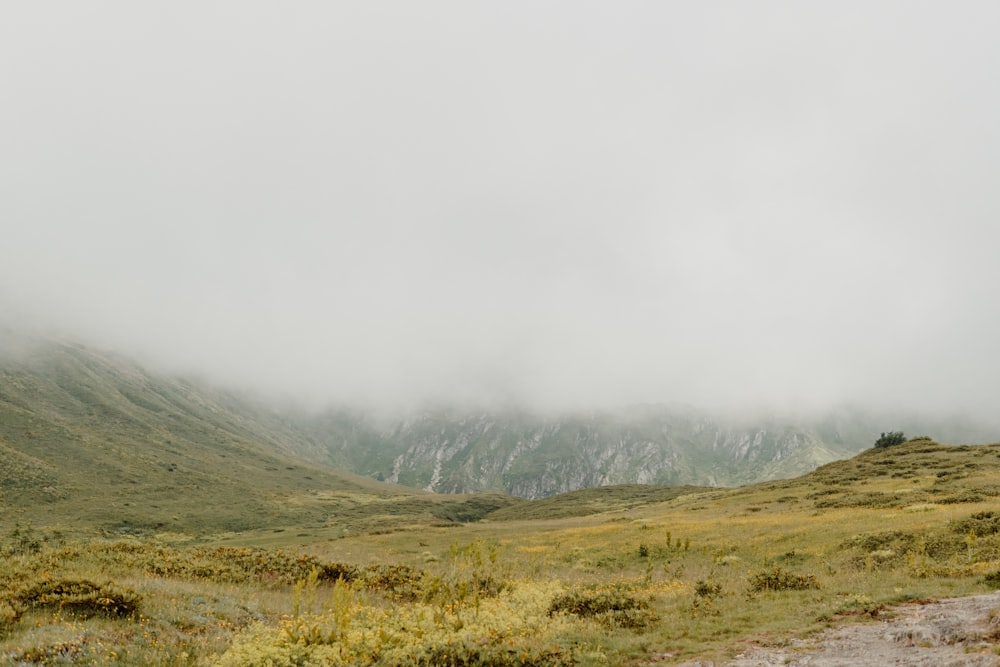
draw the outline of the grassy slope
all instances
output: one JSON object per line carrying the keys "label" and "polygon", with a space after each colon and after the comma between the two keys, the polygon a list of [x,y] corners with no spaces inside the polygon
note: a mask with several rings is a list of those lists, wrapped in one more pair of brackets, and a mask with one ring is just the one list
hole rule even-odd
{"label": "grassy slope", "polygon": [[292,444],[300,450],[312,444],[277,417],[227,396],[187,382],[155,376],[126,361],[73,344],[40,343],[15,357],[0,358],[0,501],[4,510],[0,526],[17,522],[61,526],[67,530],[99,528],[120,533],[180,532],[197,534],[283,526],[326,525],[331,513],[358,504],[382,503],[386,514],[412,520],[469,519],[513,501],[498,497],[471,501],[466,497],[431,499],[425,494],[304,461],[287,453]]}
{"label": "grassy slope", "polygon": [[[731,655],[744,641],[777,642],[839,622],[871,619],[899,600],[984,592],[983,574],[1000,569],[1000,535],[987,519],[971,544],[964,520],[978,513],[1000,510],[1000,445],[950,447],[927,441],[917,441],[885,450],[869,450],[853,459],[832,463],[802,477],[734,489],[690,490],[668,501],[630,506],[626,494],[571,494],[542,501],[566,518],[533,519],[538,503],[525,504],[523,520],[471,524],[460,531],[424,531],[419,542],[402,533],[362,536],[308,547],[311,553],[360,561],[420,563],[447,552],[450,544],[480,540],[501,545],[514,571],[532,581],[556,581],[579,586],[617,581],[651,593],[663,622],[643,634],[620,632],[609,637],[602,651],[615,660],[660,660]],[[819,590],[749,593],[753,576],[775,569],[817,578]],[[578,500],[585,506],[587,516],[568,516],[561,505]],[[699,583],[720,587],[720,593],[704,598],[695,594]],[[497,512],[505,519],[521,508]],[[605,513],[592,513],[603,504]]]}
{"label": "grassy slope", "polygon": [[[266,545],[270,551],[245,551],[252,562],[264,562],[280,549],[362,568],[374,565],[409,566],[422,577],[416,585],[431,607],[394,596],[392,582],[384,589],[359,588],[346,616],[342,593],[320,588],[307,622],[322,630],[378,613],[381,631],[423,617],[430,639],[460,642],[480,631],[498,607],[491,598],[469,597],[465,582],[493,579],[507,583],[517,595],[501,599],[504,624],[488,629],[530,653],[556,647],[582,664],[668,664],[696,657],[715,659],[731,655],[748,642],[775,643],[838,623],[866,621],[892,612],[885,606],[899,601],[981,592],[989,588],[983,576],[1000,571],[1000,515],[1000,465],[1000,445],[950,447],[920,440],[827,465],[803,477],[732,489],[688,489],[667,500],[656,489],[628,486],[582,492],[522,505],[523,511],[499,509],[494,520],[466,524],[394,521],[400,499],[345,492],[315,502],[339,502],[340,519],[299,532],[263,530],[219,538],[227,545]],[[41,555],[12,562],[24,578],[77,575],[112,579],[137,590],[143,599],[143,618],[132,621],[49,622],[43,630],[32,630],[42,611],[8,623],[8,633],[0,642],[0,655],[77,644],[100,664],[115,664],[91,638],[110,636],[131,659],[148,658],[163,664],[207,664],[233,642],[242,655],[266,656],[294,649],[303,658],[373,636],[371,626],[324,635],[290,649],[279,630],[298,604],[287,586],[276,586],[271,571],[216,581],[212,572],[234,574],[226,552],[193,552],[167,543],[130,541],[126,545],[44,549]],[[603,626],[589,619],[545,616],[544,609],[561,591],[583,596],[592,587],[620,596],[649,600],[657,621],[637,630]],[[753,590],[762,575],[817,584],[802,590]],[[149,579],[142,574],[172,563],[176,573]],[[527,622],[538,623],[537,642],[518,630]],[[441,593],[464,591],[464,600],[439,603]],[[407,651],[420,652],[421,640],[410,633]],[[254,618],[264,619],[264,630],[246,626]],[[162,639],[154,648],[145,643],[152,634]],[[484,514],[491,500],[487,497],[477,511]],[[425,503],[434,497],[413,496]]]}
{"label": "grassy slope", "polygon": [[[24,649],[48,651],[77,642],[101,664],[115,664],[107,649],[87,637],[110,637],[135,660],[165,664],[204,664],[234,641],[257,641],[234,634],[256,618],[275,625],[294,606],[290,589],[267,578],[215,581],[211,572],[227,570],[230,552],[191,556],[178,533],[194,533],[222,545],[260,545],[364,567],[375,564],[408,565],[427,573],[427,584],[439,587],[469,565],[456,560],[456,545],[484,544],[499,553],[491,574],[536,597],[612,584],[649,600],[659,620],[642,631],[603,628],[572,618],[546,638],[576,651],[582,664],[667,663],[696,656],[729,656],[747,641],[776,642],[839,622],[869,619],[887,613],[884,605],[901,600],[981,592],[988,588],[984,575],[1000,572],[1000,483],[1000,445],[948,447],[923,439],[826,465],[802,477],[732,489],[669,489],[629,486],[589,490],[505,508],[513,500],[499,495],[443,497],[404,490],[299,461],[282,453],[288,439],[302,437],[279,420],[184,382],[158,379],[129,364],[74,345],[59,345],[0,365],[0,570],[26,580],[84,576],[136,588],[143,599],[141,619],[68,621],[59,612],[29,611],[23,621],[0,601],[0,658]],[[29,521],[38,526],[105,529],[113,534],[144,532],[143,540],[85,546],[43,546],[41,554],[23,551],[27,542],[12,526]],[[754,578],[776,570],[813,579],[820,588],[797,591],[752,591]],[[149,578],[149,569],[165,562],[193,562],[191,570]],[[364,604],[383,605],[372,591]]]}
{"label": "grassy slope", "polygon": [[621,511],[649,504],[667,501],[686,494],[708,491],[703,487],[685,486],[613,485],[580,490],[518,504],[492,512],[484,517],[491,521],[501,521],[539,519],[558,519],[584,516],[612,511]]}

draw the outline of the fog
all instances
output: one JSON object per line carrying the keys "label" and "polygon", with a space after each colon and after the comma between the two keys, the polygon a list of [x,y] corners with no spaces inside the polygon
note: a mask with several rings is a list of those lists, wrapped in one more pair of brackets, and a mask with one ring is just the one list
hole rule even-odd
{"label": "fog", "polygon": [[0,320],[125,352],[160,368],[317,405],[342,402],[394,406],[430,401],[562,408],[677,401],[700,406],[810,408],[846,402],[910,409],[989,413],[999,402],[1000,248],[1000,5],[992,2],[478,2],[31,2],[6,6],[0,33]]}

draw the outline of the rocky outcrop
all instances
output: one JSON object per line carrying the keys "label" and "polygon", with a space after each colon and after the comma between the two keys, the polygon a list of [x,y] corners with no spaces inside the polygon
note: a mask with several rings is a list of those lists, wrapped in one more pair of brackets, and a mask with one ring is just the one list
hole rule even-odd
{"label": "rocky outcrop", "polygon": [[870,445],[867,441],[826,443],[815,430],[770,418],[751,423],[735,423],[687,408],[660,406],[620,411],[554,416],[542,416],[519,412],[483,412],[475,413],[425,412],[386,424],[369,423],[361,416],[329,413],[312,425],[315,439],[328,443],[331,460],[362,474],[442,493],[496,490],[527,498],[537,498],[588,487],[627,483],[660,484],[732,485],[798,475],[827,462],[850,455]]}

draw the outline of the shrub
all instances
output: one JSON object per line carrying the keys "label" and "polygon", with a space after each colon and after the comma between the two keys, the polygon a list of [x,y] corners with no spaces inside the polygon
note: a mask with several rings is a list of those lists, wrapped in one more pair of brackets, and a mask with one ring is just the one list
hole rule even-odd
{"label": "shrub", "polygon": [[992,589],[1000,589],[1000,570],[994,571],[985,575],[983,579],[983,583]]}
{"label": "shrub", "polygon": [[57,665],[76,664],[80,663],[80,657],[85,648],[86,639],[77,639],[72,641],[59,642],[51,645],[34,647],[18,650],[5,656],[10,662],[6,664],[27,665]]}
{"label": "shrub", "polygon": [[694,595],[691,605],[691,614],[692,618],[696,618],[704,616],[717,616],[721,613],[715,606],[715,599],[717,595],[721,594],[722,588],[720,584],[703,580],[699,580],[694,587]]}
{"label": "shrub", "polygon": [[339,580],[352,581],[360,575],[354,566],[342,563],[322,561],[314,556],[289,554],[280,550],[271,551],[259,548],[222,546],[179,549],[132,540],[107,543],[98,555],[101,560],[108,561],[115,567],[137,568],[152,576],[203,580],[221,583],[245,583],[256,582],[290,585],[308,576],[317,569],[319,580],[331,582]]}
{"label": "shrub", "polygon": [[785,571],[778,566],[771,570],[758,573],[751,578],[751,584],[750,588],[752,592],[799,590],[819,589],[820,586],[814,575],[796,574]]}
{"label": "shrub", "polygon": [[867,552],[884,550],[894,547],[898,549],[901,547],[907,547],[915,542],[917,538],[917,534],[896,530],[857,536],[846,541],[841,545],[844,547],[857,547]]}
{"label": "shrub", "polygon": [[[366,589],[379,592],[394,600],[405,601],[413,601],[418,598],[424,573],[414,568],[404,565],[392,565],[384,564],[368,566],[360,574],[360,580]],[[351,580],[345,578],[345,582]]]}
{"label": "shrub", "polygon": [[851,507],[877,509],[900,507],[910,504],[915,500],[924,499],[916,493],[905,494],[871,492],[859,494],[850,494],[824,500],[815,501],[815,507],[819,509]]}
{"label": "shrub", "polygon": [[973,490],[966,490],[954,495],[944,497],[937,499],[936,503],[943,504],[979,503],[984,501],[985,497]]}
{"label": "shrub", "polygon": [[700,597],[711,598],[721,593],[722,587],[719,583],[713,583],[703,580],[699,580],[695,585],[694,590],[695,596]]}
{"label": "shrub", "polygon": [[0,634],[4,628],[16,624],[25,611],[24,606],[15,600],[0,600]]}
{"label": "shrub", "polygon": [[496,597],[483,600],[474,608],[460,605],[449,609],[437,609],[420,602],[386,607],[369,605],[363,598],[354,597],[344,583],[334,587],[344,595],[334,597],[332,609],[320,614],[301,614],[284,620],[278,628],[257,624],[241,632],[225,653],[212,663],[218,667],[241,667],[247,665],[270,665],[274,667],[398,667],[467,666],[480,665],[496,667],[568,667],[577,663],[573,648],[559,639],[568,629],[568,620],[546,614],[546,607],[558,589],[556,585],[535,585],[512,588]]}
{"label": "shrub", "polygon": [[643,629],[656,620],[655,615],[650,611],[648,602],[634,596],[622,585],[610,587],[573,589],[554,598],[548,608],[548,616],[560,613],[565,613],[584,618],[593,618],[608,627],[617,627],[635,629]]}
{"label": "shrub", "polygon": [[319,572],[319,579],[321,580],[334,582],[339,581],[344,581],[349,582],[355,579],[359,575],[356,567],[347,564],[335,562],[324,562],[317,565]]}
{"label": "shrub", "polygon": [[995,534],[1000,532],[1000,516],[994,512],[990,511],[984,511],[972,515],[965,519],[952,522],[951,526],[954,532],[963,534],[967,534],[971,531],[980,537]]}
{"label": "shrub", "polygon": [[833,613],[833,617],[827,617],[829,620],[835,617],[856,616],[867,616],[874,619],[879,618],[880,614],[886,609],[886,605],[874,602],[872,599],[864,595],[853,595],[837,608]]}
{"label": "shrub", "polygon": [[901,431],[895,431],[891,432],[882,432],[880,436],[874,444],[874,448],[883,448],[902,444],[907,441],[905,434]]}
{"label": "shrub", "polygon": [[35,583],[17,592],[11,599],[12,605],[20,605],[28,609],[53,609],[80,617],[105,616],[122,618],[132,616],[137,610],[141,597],[133,591],[126,589],[116,589],[109,585],[99,585],[86,580],[49,580]]}
{"label": "shrub", "polygon": [[30,526],[25,527],[17,523],[9,535],[9,544],[6,548],[6,551],[11,554],[35,554],[41,551],[45,538]]}
{"label": "shrub", "polygon": [[448,564],[439,575],[424,577],[422,583],[423,601],[441,608],[451,608],[468,604],[478,605],[483,599],[496,597],[508,588],[505,575],[505,567],[499,563],[499,546],[478,540],[466,545],[454,544],[450,547]]}

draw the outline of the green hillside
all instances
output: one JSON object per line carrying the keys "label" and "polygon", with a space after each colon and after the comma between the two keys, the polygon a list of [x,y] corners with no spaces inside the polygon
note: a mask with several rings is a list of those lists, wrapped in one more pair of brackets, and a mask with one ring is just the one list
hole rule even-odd
{"label": "green hillside", "polygon": [[357,502],[378,503],[394,521],[452,521],[453,517],[466,520],[515,501],[497,496],[483,508],[481,498],[470,504],[465,497],[432,498],[428,494],[354,475],[292,455],[313,445],[276,413],[188,381],[152,374],[131,362],[72,343],[37,341],[22,345],[17,353],[0,354],[0,501],[3,511],[0,527],[20,522],[82,530],[99,529],[116,534],[188,533],[200,534],[291,526],[325,526],[336,513],[350,513]]}

